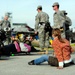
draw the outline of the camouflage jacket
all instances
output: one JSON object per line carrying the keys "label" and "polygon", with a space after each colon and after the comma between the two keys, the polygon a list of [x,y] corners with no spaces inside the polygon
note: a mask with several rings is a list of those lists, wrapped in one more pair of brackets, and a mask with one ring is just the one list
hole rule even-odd
{"label": "camouflage jacket", "polygon": [[49,22],[49,17],[47,13],[41,11],[41,12],[38,13],[35,18],[35,30],[38,31],[39,27],[39,23],[42,22]]}
{"label": "camouflage jacket", "polygon": [[53,28],[59,28],[63,27],[64,22],[65,24],[65,19],[64,14],[60,11],[58,11],[54,13],[53,18],[54,24]]}
{"label": "camouflage jacket", "polygon": [[6,28],[7,27],[11,27],[10,22],[8,20],[4,20],[2,21],[1,21],[0,25],[2,29]]}

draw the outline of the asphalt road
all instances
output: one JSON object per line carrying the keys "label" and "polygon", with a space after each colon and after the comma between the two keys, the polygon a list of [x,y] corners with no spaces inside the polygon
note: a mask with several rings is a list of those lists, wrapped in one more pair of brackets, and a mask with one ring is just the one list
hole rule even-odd
{"label": "asphalt road", "polygon": [[[65,69],[60,70],[55,67],[53,67],[47,64],[47,62],[44,63],[40,65],[28,65],[28,61],[29,61],[36,58],[40,57],[42,55],[32,54],[30,55],[26,55],[12,56],[11,57],[6,59],[7,60],[0,60],[0,75],[75,75],[75,65],[69,67],[63,68]],[[72,54],[72,58],[74,58],[75,56],[75,54]]]}

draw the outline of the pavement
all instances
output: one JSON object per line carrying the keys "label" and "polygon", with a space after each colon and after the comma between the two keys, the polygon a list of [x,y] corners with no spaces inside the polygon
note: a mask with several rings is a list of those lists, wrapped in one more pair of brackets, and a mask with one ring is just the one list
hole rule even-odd
{"label": "pavement", "polygon": [[[0,75],[75,75],[75,65],[71,66],[65,68],[60,70],[55,67],[53,67],[49,65],[48,64],[47,62],[43,63],[40,65],[28,65],[28,63],[29,61],[39,57],[42,56],[36,53],[32,53],[29,55],[22,55],[24,54],[21,55],[11,56],[7,58],[2,58],[5,60],[0,60]],[[73,59],[75,57],[75,53],[73,53],[72,56]],[[51,55],[51,53],[48,54]]]}

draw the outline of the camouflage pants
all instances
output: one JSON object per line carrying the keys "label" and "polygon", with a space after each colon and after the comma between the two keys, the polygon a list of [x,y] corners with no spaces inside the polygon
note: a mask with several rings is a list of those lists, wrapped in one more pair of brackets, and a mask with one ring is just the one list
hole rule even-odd
{"label": "camouflage pants", "polygon": [[49,32],[46,32],[45,34],[44,25],[41,25],[39,28],[39,44],[40,48],[44,49],[42,48],[46,47],[47,49],[49,46]]}
{"label": "camouflage pants", "polygon": [[62,38],[66,38],[65,31],[63,32],[61,32],[61,36]]}

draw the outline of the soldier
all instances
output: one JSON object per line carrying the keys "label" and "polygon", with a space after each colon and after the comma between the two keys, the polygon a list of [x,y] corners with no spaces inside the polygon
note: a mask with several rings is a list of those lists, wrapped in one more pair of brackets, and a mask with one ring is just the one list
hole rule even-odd
{"label": "soldier", "polygon": [[45,32],[45,28],[44,30],[45,26],[45,22],[49,22],[49,18],[48,14],[42,11],[42,6],[38,6],[37,8],[38,14],[36,15],[35,22],[35,33],[36,35],[38,31],[39,41],[39,43],[41,50],[44,50],[44,47],[46,47],[46,53],[48,54],[49,40],[49,32]]}
{"label": "soldier", "polygon": [[53,28],[60,28],[58,29],[63,28],[64,28],[64,30],[61,34],[62,37],[65,38],[66,38],[65,35],[65,23],[64,25],[65,21],[64,15],[59,9],[59,4],[60,3],[56,2],[52,5],[54,11],[55,11],[54,15],[53,16],[54,24]]}
{"label": "soldier", "polygon": [[6,16],[5,16],[3,21],[2,19],[0,26],[1,24],[1,26],[4,31],[4,27],[5,28],[11,27],[10,22],[8,20],[8,16]]}
{"label": "soldier", "polygon": [[68,13],[64,10],[62,11],[60,11],[64,14],[65,20],[65,25],[66,35],[66,39],[71,40],[69,39],[72,35],[72,34],[69,27],[72,25],[72,21],[71,20],[67,15]]}
{"label": "soldier", "polygon": [[8,44],[12,41],[10,39],[11,33],[10,29],[11,31],[11,25],[8,19],[8,16],[5,15],[4,20],[1,21],[0,25],[2,30],[5,31],[6,37],[7,37],[6,42],[7,40]]}

